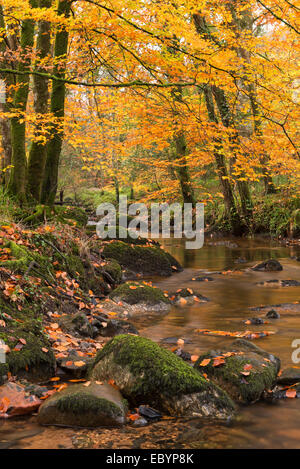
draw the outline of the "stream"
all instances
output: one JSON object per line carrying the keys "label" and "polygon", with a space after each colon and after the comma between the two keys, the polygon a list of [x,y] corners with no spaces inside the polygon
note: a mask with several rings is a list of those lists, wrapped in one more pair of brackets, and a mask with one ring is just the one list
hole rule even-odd
{"label": "stream", "polygon": [[[274,331],[275,334],[253,341],[259,346],[279,357],[283,368],[294,366],[291,356],[294,350],[291,345],[294,339],[300,339],[299,309],[281,308],[279,320],[269,320],[268,324],[247,326],[243,323],[248,318],[265,315],[265,311],[250,311],[251,307],[300,302],[300,287],[289,287],[259,286],[255,283],[275,279],[291,279],[300,281],[300,263],[290,257],[300,255],[300,246],[283,246],[266,238],[244,239],[207,239],[201,250],[185,250],[183,240],[162,240],[165,249],[175,256],[184,267],[184,271],[167,278],[151,278],[153,284],[169,292],[174,292],[180,288],[190,288],[210,299],[208,303],[197,303],[191,306],[173,306],[169,314],[155,321],[139,323],[138,328],[141,335],[160,343],[163,339],[171,337],[185,339],[184,350],[196,355],[215,347],[231,338],[200,335],[196,330],[203,329],[229,331]],[[143,428],[134,428],[128,425],[121,429],[76,429],[38,426],[35,416],[4,421],[0,421],[0,448],[90,448],[155,448],[159,449],[178,448],[300,448],[300,399],[284,399],[272,404],[261,402],[245,407],[240,407],[237,418],[233,422],[222,423],[208,422],[198,419],[165,419]],[[246,268],[271,257],[279,260],[283,266],[283,272],[254,272]],[[210,276],[214,281],[192,281],[197,276]]]}

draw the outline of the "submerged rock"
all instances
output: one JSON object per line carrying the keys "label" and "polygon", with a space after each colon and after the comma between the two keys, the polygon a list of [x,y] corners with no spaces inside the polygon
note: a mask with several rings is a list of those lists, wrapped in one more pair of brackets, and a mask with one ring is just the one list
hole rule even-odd
{"label": "submerged rock", "polygon": [[264,271],[268,272],[275,271],[282,271],[283,269],[282,264],[281,266],[280,262],[275,259],[270,259],[268,260],[263,262],[255,265],[256,266],[252,267],[252,270],[257,271]]}
{"label": "submerged rock", "polygon": [[56,393],[45,401],[39,410],[38,417],[38,422],[43,425],[52,425],[84,427],[113,426],[119,426],[125,423],[126,420],[127,404],[117,389],[108,384],[99,384],[92,382],[88,387],[83,384],[72,385],[60,392]]}
{"label": "submerged rock", "polygon": [[300,282],[295,280],[284,280],[273,279],[262,282],[257,282],[256,285],[267,287],[287,287],[292,286],[290,287],[296,286],[300,286]]}
{"label": "submerged rock", "polygon": [[114,379],[116,384],[124,396],[135,406],[142,404],[147,404],[172,415],[185,416],[201,416],[224,419],[230,417],[234,411],[234,404],[224,391],[208,381],[182,360],[167,350],[160,347],[149,339],[128,335],[119,335],[114,338],[97,354],[94,367],[89,378],[93,380],[99,380]]}
{"label": "submerged rock", "polygon": [[271,310],[266,313],[266,317],[270,319],[278,319],[280,318],[280,314],[275,310],[273,309]]}
{"label": "submerged rock", "polygon": [[249,324],[253,325],[257,325],[264,324],[265,322],[262,318],[256,317],[252,317],[254,318],[247,319],[245,322],[245,324],[249,325]]}
{"label": "submerged rock", "polygon": [[279,314],[296,314],[296,315],[300,313],[300,301],[296,301],[298,302],[267,305],[255,307],[251,307],[250,310],[253,311],[263,312],[268,313],[269,310],[275,311]]}
{"label": "submerged rock", "polygon": [[277,377],[277,384],[286,385],[292,385],[298,383],[300,383],[300,369],[290,367],[282,371],[281,375]]}
{"label": "submerged rock", "polygon": [[200,276],[192,278],[193,281],[206,282],[210,281],[214,281],[214,278],[207,276]]}
{"label": "submerged rock", "polygon": [[206,302],[210,300],[199,293],[195,293],[192,289],[188,288],[178,289],[174,294],[170,294],[170,300],[177,305],[181,305],[183,306],[187,304],[190,305],[195,303],[196,302]]}
{"label": "submerged rock", "polygon": [[231,345],[221,350],[211,351],[199,357],[193,368],[202,373],[206,373],[210,379],[221,387],[236,401],[247,404],[252,403],[260,399],[265,389],[271,388],[275,381],[280,367],[280,360],[262,349],[244,339],[238,339],[233,341]]}
{"label": "submerged rock", "polygon": [[159,247],[153,246],[148,246],[130,245],[121,241],[115,241],[104,245],[103,254],[106,258],[115,259],[122,267],[133,271],[139,273],[150,275],[156,275],[167,276],[171,275],[173,271],[182,271],[183,269],[177,260],[172,256]]}

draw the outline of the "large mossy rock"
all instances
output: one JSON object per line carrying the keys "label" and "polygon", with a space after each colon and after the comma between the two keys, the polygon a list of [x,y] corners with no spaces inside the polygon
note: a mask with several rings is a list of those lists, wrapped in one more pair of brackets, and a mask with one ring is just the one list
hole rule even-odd
{"label": "large mossy rock", "polygon": [[38,422],[43,425],[54,425],[84,427],[113,426],[119,426],[124,424],[126,420],[127,404],[118,391],[110,385],[105,383],[104,384],[90,383],[89,387],[82,384],[73,385],[47,399],[39,409],[38,418]]}
{"label": "large mossy rock", "polygon": [[113,379],[123,395],[134,407],[143,404],[147,404],[172,415],[183,416],[198,416],[225,419],[232,415],[234,411],[234,404],[224,391],[208,381],[189,365],[169,351],[160,347],[155,343],[148,339],[136,336],[126,335],[119,335],[114,338],[97,354],[90,378],[94,380],[100,380]]}
{"label": "large mossy rock", "polygon": [[114,282],[114,283],[118,284],[121,283],[122,279],[122,269],[119,263],[114,259],[109,259],[105,266],[104,267],[104,271],[108,273],[111,277]]}
{"label": "large mossy rock", "polygon": [[171,275],[173,271],[181,271],[182,267],[175,258],[158,247],[148,246],[130,245],[121,241],[115,241],[105,244],[102,254],[107,258],[113,258],[123,267],[138,273],[149,275],[156,275],[167,276]]}
{"label": "large mossy rock", "polygon": [[[107,238],[105,239],[118,240],[127,243],[139,245],[159,245],[158,243],[154,241],[144,237],[139,236],[137,237],[134,236],[134,232],[132,230],[124,228],[124,227],[118,225],[116,226],[111,226],[107,227],[106,232]],[[95,227],[95,233],[96,231],[96,225]]]}
{"label": "large mossy rock", "polygon": [[155,288],[148,285],[143,284],[136,282],[128,282],[119,286],[114,290],[110,293],[110,298],[117,302],[125,303],[132,306],[136,305],[140,307],[140,309],[151,310],[157,310],[168,311],[170,308],[170,301],[159,288]]}
{"label": "large mossy rock", "polygon": [[33,380],[44,380],[54,375],[56,367],[56,361],[50,344],[47,338],[41,331],[38,322],[33,321],[29,321],[21,326],[15,328],[11,334],[1,334],[1,337],[9,347],[11,351],[6,356],[8,369],[11,374]]}
{"label": "large mossy rock", "polygon": [[220,350],[213,350],[199,357],[199,358],[193,367],[198,371],[205,374],[215,383],[225,390],[231,396],[233,400],[246,404],[252,403],[259,400],[265,390],[270,389],[275,382],[280,366],[280,360],[271,354],[267,352],[248,341],[243,339],[238,339],[233,341],[230,346],[226,346]]}

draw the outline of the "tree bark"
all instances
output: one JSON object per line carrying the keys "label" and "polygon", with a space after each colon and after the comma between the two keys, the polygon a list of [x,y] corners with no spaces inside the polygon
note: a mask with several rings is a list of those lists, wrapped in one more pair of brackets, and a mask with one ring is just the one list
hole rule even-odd
{"label": "tree bark", "polygon": [[[8,187],[9,192],[20,201],[25,201],[26,197],[26,166],[27,166],[25,141],[26,125],[24,115],[26,111],[29,89],[29,84],[30,74],[18,75],[17,86],[14,96],[13,107],[18,116],[11,118],[12,161],[13,166]],[[20,62],[18,67],[20,71],[27,71],[30,69],[31,59],[25,56],[32,50],[34,42],[34,20],[28,19],[22,22],[21,29],[21,49],[24,54],[24,59]],[[30,0],[30,7],[36,7],[36,0]]]}
{"label": "tree bark", "polygon": [[[185,203],[191,203],[194,207],[196,204],[196,200],[191,180],[186,157],[187,157],[188,153],[186,138],[184,131],[182,129],[175,132],[173,139],[175,151],[172,159],[176,161],[176,165],[175,169],[180,185],[183,201]],[[172,91],[172,95],[176,107],[176,102],[180,103],[182,100],[182,87],[178,87]],[[178,118],[178,114],[176,110],[174,110],[175,125],[181,125],[177,122]]]}
{"label": "tree bark", "polygon": [[[225,157],[222,151],[222,144],[220,139],[215,139],[214,157],[216,162],[217,171],[221,186],[225,204],[226,214],[231,224],[232,228],[234,234],[241,234],[244,230],[243,224],[238,213],[235,200],[232,186],[230,182]],[[204,88],[204,93],[208,116],[210,121],[217,124],[218,120],[215,110],[212,91],[210,85],[206,85]]]}
{"label": "tree bark", "polygon": [[[212,91],[216,101],[221,119],[224,126],[228,128],[234,128],[234,119],[229,106],[224,92],[219,88],[213,85]],[[253,214],[253,205],[250,191],[249,184],[245,181],[240,180],[240,178],[236,178],[237,186],[240,198],[242,213],[247,223],[251,221]],[[235,131],[231,138],[233,148],[238,143],[239,137]]]}
{"label": "tree bark", "polygon": [[[47,152],[46,154],[47,144],[37,140],[33,140],[30,149],[28,161],[28,191],[33,196],[36,201],[40,201],[41,197],[41,190],[45,167]],[[45,115],[48,111],[49,92],[48,89],[49,80],[41,76],[33,75],[34,89],[34,110],[37,116],[37,124],[33,135],[37,138],[40,134],[39,128],[40,126],[39,122]],[[38,60],[43,59],[49,55],[51,46],[51,26],[49,22],[40,20],[38,28],[37,47]],[[39,0],[39,7],[47,9],[51,7],[52,0]],[[46,70],[45,69],[37,64],[36,70],[42,72]]]}
{"label": "tree bark", "polygon": [[[64,82],[53,80],[51,96],[51,102],[50,109],[57,121],[53,125],[51,131],[50,139],[48,143],[44,179],[42,187],[42,192],[41,201],[50,205],[54,204],[57,189],[59,161],[62,147],[63,137],[63,131],[61,127],[64,116],[65,100],[65,86]],[[65,59],[67,52],[69,35],[67,30],[63,26],[56,32],[54,54],[57,64],[54,68],[53,73],[56,77],[64,78],[66,68],[65,64],[59,63],[59,58]],[[71,8],[71,1],[67,0],[60,0],[58,6],[58,14],[69,18]]]}

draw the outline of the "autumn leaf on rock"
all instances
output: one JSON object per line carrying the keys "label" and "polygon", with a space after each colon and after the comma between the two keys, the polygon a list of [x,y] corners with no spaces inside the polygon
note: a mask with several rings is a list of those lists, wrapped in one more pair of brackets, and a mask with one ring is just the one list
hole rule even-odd
{"label": "autumn leaf on rock", "polygon": [[217,367],[225,363],[225,362],[224,358],[220,357],[217,357],[213,359],[213,366],[216,367]]}
{"label": "autumn leaf on rock", "polygon": [[204,359],[200,362],[199,366],[204,367],[208,365],[211,361],[211,359]]}
{"label": "autumn leaf on rock", "polygon": [[74,362],[74,365],[77,367],[81,367],[85,365],[85,362],[83,361],[78,361]]}
{"label": "autumn leaf on rock", "polygon": [[297,394],[296,390],[294,389],[290,389],[286,390],[286,394],[285,392],[287,398],[296,398]]}

